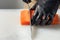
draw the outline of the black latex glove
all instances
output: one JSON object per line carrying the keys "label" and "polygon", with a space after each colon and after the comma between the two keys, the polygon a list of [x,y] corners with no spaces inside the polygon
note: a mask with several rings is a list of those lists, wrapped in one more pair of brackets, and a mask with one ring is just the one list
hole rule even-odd
{"label": "black latex glove", "polygon": [[24,2],[28,4],[29,2],[30,4],[31,0],[23,0]]}
{"label": "black latex glove", "polygon": [[34,9],[35,11],[35,12],[31,20],[31,24],[34,25],[50,25],[51,24],[56,13],[59,5],[59,2],[60,0],[46,0],[44,3],[43,0],[38,0],[38,1],[35,6],[34,6],[30,9]]}

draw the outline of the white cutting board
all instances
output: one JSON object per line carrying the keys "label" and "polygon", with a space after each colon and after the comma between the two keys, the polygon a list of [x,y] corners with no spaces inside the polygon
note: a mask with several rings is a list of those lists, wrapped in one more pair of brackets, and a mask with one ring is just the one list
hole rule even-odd
{"label": "white cutting board", "polygon": [[19,22],[20,22],[20,9],[0,9],[0,40],[31,40],[31,39],[30,26],[21,26]]}
{"label": "white cutting board", "polygon": [[[0,12],[0,40],[31,40],[31,31],[30,26],[25,26],[27,25],[24,26],[20,25],[20,22],[19,24],[20,20],[20,9],[9,9],[11,10],[7,9],[3,9],[5,10],[1,9]],[[58,28],[49,28],[49,25],[47,29],[47,26],[46,28],[44,27],[38,28],[37,26],[35,30],[33,30],[33,33],[37,33],[34,35],[36,36],[32,38],[35,40],[60,40],[60,29]],[[57,27],[57,26],[56,25],[56,27]]]}

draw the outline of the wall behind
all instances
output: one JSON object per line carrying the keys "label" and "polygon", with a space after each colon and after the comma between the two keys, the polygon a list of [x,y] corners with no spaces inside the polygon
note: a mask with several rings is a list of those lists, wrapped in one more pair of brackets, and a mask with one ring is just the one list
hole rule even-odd
{"label": "wall behind", "polygon": [[0,9],[14,9],[23,8],[23,4],[24,5],[22,1],[23,0],[0,0]]}

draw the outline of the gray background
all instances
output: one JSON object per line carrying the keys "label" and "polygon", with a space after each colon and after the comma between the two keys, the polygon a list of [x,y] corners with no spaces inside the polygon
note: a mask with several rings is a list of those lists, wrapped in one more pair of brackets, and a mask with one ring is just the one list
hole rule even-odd
{"label": "gray background", "polygon": [[16,9],[21,8],[25,8],[23,7],[24,3],[21,1],[23,0],[0,0],[0,9],[14,9],[18,8]]}

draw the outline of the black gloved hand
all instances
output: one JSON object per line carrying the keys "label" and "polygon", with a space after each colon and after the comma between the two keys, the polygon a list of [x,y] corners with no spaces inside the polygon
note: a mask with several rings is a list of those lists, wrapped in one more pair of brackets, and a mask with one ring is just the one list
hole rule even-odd
{"label": "black gloved hand", "polygon": [[[56,13],[59,5],[59,1],[57,0],[51,0],[45,1],[45,3],[42,1],[38,0],[37,4],[34,6],[35,8],[35,13],[34,14],[31,20],[31,24],[34,25],[50,25],[51,24]],[[32,10],[33,9],[34,9],[33,7]]]}
{"label": "black gloved hand", "polygon": [[29,2],[30,4],[31,0],[23,0],[24,2],[28,4]]}

